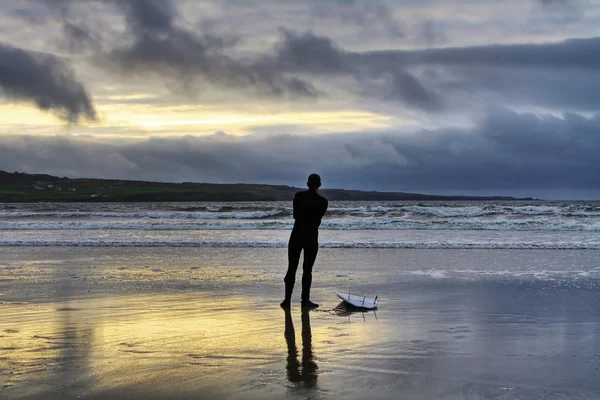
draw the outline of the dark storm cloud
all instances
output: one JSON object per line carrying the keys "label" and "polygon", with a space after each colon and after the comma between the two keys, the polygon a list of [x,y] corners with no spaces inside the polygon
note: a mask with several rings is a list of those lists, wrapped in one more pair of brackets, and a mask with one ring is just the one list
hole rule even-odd
{"label": "dark storm cloud", "polygon": [[329,38],[315,35],[311,31],[301,34],[281,28],[280,31],[282,35],[281,39],[275,46],[274,56],[266,56],[263,63],[288,72],[297,72],[328,76],[346,76],[354,80],[361,87],[360,92],[366,98],[377,98],[389,101],[399,101],[407,106],[428,111],[437,111],[443,109],[443,102],[440,96],[430,89],[426,88],[413,74],[403,68],[401,64],[390,64],[381,59],[376,59],[373,63],[366,59],[357,58],[358,53],[352,53],[339,49]]}
{"label": "dark storm cloud", "polygon": [[[234,137],[221,133],[207,137],[187,137],[152,139],[128,143],[112,143],[69,137],[17,137],[5,139],[0,146],[0,169],[50,173],[58,175],[104,177],[175,181],[249,182],[279,183],[302,182],[307,171],[319,171],[327,182],[328,187],[337,186],[370,189],[392,188],[433,192],[447,190],[478,191],[482,190],[599,189],[600,153],[600,115],[589,119],[573,114],[565,114],[563,118],[516,113],[501,109],[491,112],[475,128],[426,130],[398,135],[385,133],[306,136],[284,135]],[[76,159],[66,158],[64,154],[73,154]]]}
{"label": "dark storm cloud", "polygon": [[70,122],[76,122],[83,117],[92,120],[96,119],[96,115],[92,101],[82,84],[78,82],[69,68],[59,58],[46,54],[36,53],[2,44],[0,44],[0,92],[10,100],[32,102],[40,109],[52,111],[61,118]]}
{"label": "dark storm cloud", "polygon": [[[352,77],[361,87],[360,92],[365,97],[401,102],[407,106],[431,112],[445,109],[444,97],[453,95],[494,102],[493,96],[516,104],[528,104],[584,110],[596,110],[600,104],[600,91],[594,90],[600,82],[600,38],[582,39],[572,39],[557,43],[477,46],[461,48],[440,48],[410,51],[398,51],[348,52],[339,48],[328,38],[309,33],[299,34],[282,29],[282,39],[275,47],[274,65],[281,70],[309,73],[313,75],[332,75]],[[443,78],[437,78],[420,73],[425,68]]]}
{"label": "dark storm cloud", "polygon": [[130,75],[141,73],[157,73],[170,78],[177,77],[184,80],[186,84],[193,82],[195,78],[201,78],[206,82],[232,88],[255,88],[261,93],[273,96],[291,95],[298,96],[314,96],[316,92],[312,85],[297,77],[288,77],[277,70],[253,63],[243,63],[226,55],[223,51],[227,41],[211,35],[199,34],[175,25],[177,10],[174,3],[165,1],[137,0],[129,0],[116,2],[125,12],[128,29],[132,37],[132,43],[112,50],[107,55],[111,66],[116,66],[123,73]]}
{"label": "dark storm cloud", "polygon": [[553,188],[600,189],[597,173],[600,169],[600,160],[596,155],[600,149],[600,138],[596,133],[600,127],[600,115],[588,120],[576,114],[565,114],[563,119],[551,116],[539,117],[532,114],[519,114],[505,110],[497,110],[489,115],[473,130],[446,129],[432,132],[422,132],[422,136],[409,139],[392,138],[384,139],[401,155],[408,158],[411,168],[398,169],[396,179],[417,187],[461,188],[466,190],[482,188],[547,189]]}
{"label": "dark storm cloud", "polygon": [[284,28],[280,28],[281,39],[275,46],[275,55],[271,61],[277,68],[288,71],[294,71],[307,72],[317,74],[331,74],[348,72],[352,72],[351,66],[348,65],[346,53],[339,49],[330,38],[315,35],[311,32],[301,34],[288,30]]}
{"label": "dark storm cloud", "polygon": [[154,31],[159,30],[166,31],[172,29],[174,20],[177,11],[173,3],[169,0],[125,0],[115,2],[127,11],[126,15],[130,27],[135,30],[144,31]]}
{"label": "dark storm cloud", "polygon": [[531,68],[535,67],[547,69],[566,68],[599,70],[600,66],[600,38],[592,38],[590,39],[571,39],[556,43],[538,44],[493,45],[483,46],[441,48],[411,51],[376,51],[359,54],[353,54],[355,58],[363,62],[405,66],[420,65],[471,66],[505,67],[510,68]]}
{"label": "dark storm cloud", "polygon": [[443,109],[443,100],[437,93],[424,87],[418,79],[412,74],[406,71],[399,70],[388,72],[389,79],[385,81],[384,87],[385,89],[383,98],[389,100],[402,99],[405,103],[417,108],[427,111],[438,111]]}
{"label": "dark storm cloud", "polygon": [[[362,53],[354,53],[348,56],[352,64],[369,66],[370,70],[377,69],[394,73],[396,66],[402,66],[404,71],[423,69],[427,72],[418,82],[426,83],[433,96],[438,93],[449,102],[452,97],[456,106],[463,107],[468,103],[475,101],[485,104],[500,102],[501,104],[541,106],[566,110],[578,110],[595,111],[600,108],[600,91],[595,89],[600,83],[600,38],[566,40],[558,43],[478,46],[461,48],[441,48],[412,51],[382,51]],[[405,89],[399,93],[408,93]]]}

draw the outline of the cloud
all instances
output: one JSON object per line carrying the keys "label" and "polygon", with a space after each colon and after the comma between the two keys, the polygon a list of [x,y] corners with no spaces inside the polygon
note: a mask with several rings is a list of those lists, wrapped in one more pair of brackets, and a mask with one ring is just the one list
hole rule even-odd
{"label": "cloud", "polygon": [[436,93],[426,87],[411,73],[404,68],[402,64],[393,62],[389,63],[379,58],[371,59],[367,56],[361,57],[361,53],[352,53],[339,49],[329,38],[315,35],[311,31],[301,34],[281,28],[282,39],[275,45],[275,55],[271,60],[267,55],[265,63],[270,63],[280,70],[327,76],[345,76],[351,78],[360,88],[361,95],[366,98],[377,98],[388,101],[399,101],[406,106],[427,111],[440,111],[443,107],[443,101]]}
{"label": "cloud", "polygon": [[397,50],[362,52],[350,52],[339,48],[328,38],[308,32],[301,34],[281,28],[282,37],[275,47],[275,55],[270,61],[280,70],[317,76],[348,76],[360,87],[359,92],[363,98],[397,101],[409,107],[429,112],[443,111],[450,102],[464,108],[466,98],[489,104],[500,100],[518,105],[541,105],[553,108],[561,107],[580,110],[597,110],[600,105],[600,93],[594,89],[600,82],[600,38],[582,39],[572,39],[554,43],[437,48],[407,51]]}
{"label": "cloud", "polygon": [[245,63],[227,56],[223,51],[227,44],[227,40],[206,34],[199,34],[175,25],[177,10],[174,3],[165,1],[137,0],[129,0],[116,2],[125,12],[128,30],[132,38],[131,43],[111,50],[106,54],[108,61],[105,65],[110,68],[116,67],[120,72],[129,75],[144,73],[152,73],[182,81],[184,87],[195,83],[197,79],[201,79],[203,84],[210,84],[233,89],[256,89],[260,94],[279,97],[285,95],[307,97],[315,96],[316,92],[312,85],[297,77],[289,77],[276,70],[251,62]]}
{"label": "cloud", "polygon": [[404,29],[401,23],[394,18],[393,10],[383,1],[367,0],[343,0],[323,1],[317,0],[312,3],[312,13],[313,17],[323,19],[335,19],[347,24],[351,24],[360,27],[366,31],[371,31],[375,29],[383,28],[389,36],[397,38],[404,36]]}
{"label": "cloud", "polygon": [[437,48],[424,50],[404,51],[391,50],[385,51],[377,51],[355,54],[356,58],[373,62],[384,62],[410,66],[421,65],[466,66],[481,66],[515,68],[527,68],[536,67],[550,69],[567,68],[600,70],[600,38],[591,38],[589,39],[571,39],[554,43],[495,45],[462,47]]}
{"label": "cloud", "polygon": [[425,71],[419,82],[427,85],[427,89],[440,96],[448,104],[453,104],[455,109],[470,107],[474,104],[509,104],[513,106],[543,106],[551,109],[597,111],[600,106],[600,92],[594,89],[600,82],[600,38],[573,39],[555,43],[476,46],[460,48],[456,47],[409,51],[378,51],[352,54],[348,56],[355,65],[363,64],[384,71],[395,71],[395,66],[402,66],[405,71]]}
{"label": "cloud", "polygon": [[303,34],[297,33],[284,28],[280,28],[281,40],[274,45],[275,54],[272,61],[273,65],[282,70],[318,74],[328,74],[347,73],[352,71],[351,65],[347,65],[346,54],[336,46],[330,38],[316,35],[310,31]]}
{"label": "cloud", "polygon": [[600,137],[596,134],[600,128],[600,115],[590,118],[568,113],[561,118],[498,109],[492,111],[473,128],[447,128],[429,131],[421,130],[399,134],[371,132],[315,136],[269,135],[237,137],[219,133],[208,137],[155,138],[139,141],[115,142],[69,137],[9,137],[0,144],[0,169],[61,175],[175,181],[244,182],[286,184],[303,181],[308,170],[320,172],[329,187],[437,192],[453,190],[467,193],[501,189],[505,192],[545,190],[600,190],[597,173],[600,169]]}
{"label": "cloud", "polygon": [[126,0],[115,2],[120,6],[126,10],[126,17],[129,23],[130,28],[139,31],[143,34],[144,31],[167,31],[172,29],[174,21],[177,11],[175,5],[169,0],[164,1],[154,0]]}
{"label": "cloud", "polygon": [[[88,49],[97,50],[102,41],[101,30],[97,21],[98,10],[91,6],[102,5],[100,0],[96,2],[89,0],[79,2],[72,0],[32,0],[20,3],[18,8],[14,9],[11,14],[18,19],[34,26],[38,29],[46,29],[45,47],[54,44],[59,50],[74,53],[82,53]],[[51,32],[55,26],[57,21],[60,32]]]}
{"label": "cloud", "polygon": [[580,20],[584,15],[584,8],[582,2],[579,0],[537,0],[537,2],[545,13],[553,19],[559,22],[568,23]]}
{"label": "cloud", "polygon": [[431,132],[421,132],[422,137],[414,136],[408,139],[392,138],[386,139],[399,153],[410,160],[412,168],[398,170],[395,179],[423,187],[455,188],[459,187],[466,190],[482,188],[545,189],[570,188],[575,189],[598,189],[600,185],[595,175],[600,166],[600,160],[595,155],[600,149],[600,138],[594,133],[600,126],[600,116],[588,119],[575,114],[566,113],[563,118],[548,116],[538,116],[528,113],[521,114],[502,109],[493,111],[473,129],[443,129]]}
{"label": "cloud", "polygon": [[61,47],[65,47],[73,53],[82,52],[88,49],[92,49],[99,50],[102,41],[101,37],[97,32],[91,31],[81,24],[79,24],[66,20],[63,25],[64,40]]}
{"label": "cloud", "polygon": [[[116,45],[100,44],[102,35],[81,22],[77,23],[68,18],[74,3],[65,2],[61,3],[66,9],[55,15],[62,22],[68,45],[75,50],[90,48],[96,49],[98,65],[125,77],[147,76],[151,75],[167,82],[169,89],[194,95],[197,90],[207,86],[226,89],[234,92],[271,97],[286,97],[290,99],[328,96],[327,87],[336,81],[336,89],[340,88],[354,96],[398,102],[408,107],[428,111],[439,111],[444,107],[441,97],[428,88],[412,73],[403,69],[401,65],[388,65],[382,69],[378,59],[371,65],[367,62],[355,63],[351,53],[341,49],[328,37],[314,34],[310,31],[300,33],[281,27],[279,39],[271,48],[243,58],[234,58],[228,54],[235,54],[237,41],[188,28],[183,23],[175,2],[148,0],[125,0],[108,3],[117,7],[125,16],[125,32]],[[100,50],[109,47],[107,51]]]}
{"label": "cloud", "polygon": [[96,114],[92,101],[82,84],[76,80],[72,71],[58,58],[48,54],[36,53],[4,44],[0,44],[0,90],[10,101],[23,101],[32,102],[40,109],[53,111],[58,117],[70,122],[76,122],[81,119],[96,120]]}
{"label": "cloud", "polygon": [[[90,49],[96,54],[96,65],[115,73],[111,76],[124,81],[138,76],[142,82],[158,79],[176,94],[183,93],[193,98],[244,98],[254,99],[258,96],[286,100],[319,100],[319,105],[343,98],[350,107],[362,107],[367,100],[375,107],[391,110],[399,105],[409,113],[416,111],[432,114],[469,113],[484,106],[499,104],[514,106],[544,107],[553,110],[597,111],[600,104],[600,92],[593,89],[600,83],[600,38],[572,39],[559,42],[436,48],[405,50],[352,51],[341,47],[333,38],[310,30],[296,31],[285,27],[290,10],[283,5],[283,17],[278,37],[261,47],[246,47],[248,41],[217,34],[192,24],[178,7],[179,2],[151,0],[129,0],[100,2],[124,21],[123,29],[101,34],[91,21],[91,13],[86,21],[84,9],[95,2],[89,1],[84,3],[64,0],[55,15],[62,23],[70,47],[75,50]],[[324,18],[334,18],[334,10],[343,10],[339,17],[353,20],[359,25],[371,26],[386,16],[392,18],[395,11],[381,3],[357,1],[343,2],[312,3],[304,12],[323,7],[331,12],[325,12]],[[420,39],[429,44],[442,40],[438,24],[427,20],[416,25]],[[543,8],[570,7],[579,2],[539,2]]]}
{"label": "cloud", "polygon": [[423,21],[420,26],[420,31],[417,35],[417,41],[422,42],[428,46],[438,45],[447,41],[447,39],[444,33],[441,29],[438,23],[433,20],[429,19]]}

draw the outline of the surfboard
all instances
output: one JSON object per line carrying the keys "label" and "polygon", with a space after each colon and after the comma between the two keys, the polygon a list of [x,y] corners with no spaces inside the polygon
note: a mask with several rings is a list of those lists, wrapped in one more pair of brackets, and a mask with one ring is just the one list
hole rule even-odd
{"label": "surfboard", "polygon": [[364,309],[377,309],[378,300],[377,302],[378,297],[368,297],[359,295],[355,295],[347,293],[342,293],[336,292],[336,295],[346,303],[354,307]]}

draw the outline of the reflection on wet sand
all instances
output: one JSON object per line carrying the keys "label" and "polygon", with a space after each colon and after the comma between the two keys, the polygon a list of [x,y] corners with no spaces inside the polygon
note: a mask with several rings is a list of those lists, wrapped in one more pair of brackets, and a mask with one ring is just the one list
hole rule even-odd
{"label": "reflection on wet sand", "polygon": [[[265,371],[278,369],[274,364],[283,362],[284,345],[277,338],[281,335],[279,318],[273,320],[271,311],[253,308],[246,298],[221,297],[215,306],[214,297],[196,293],[194,297],[174,295],[113,297],[40,304],[8,303],[1,305],[0,324],[0,399],[55,399],[93,396],[98,399],[127,398],[266,398],[279,395],[287,390],[281,383],[286,380],[284,374],[270,376]],[[310,338],[308,341],[308,358],[310,353]],[[302,331],[310,336],[310,329]]]}
{"label": "reflection on wet sand", "polygon": [[[395,287],[382,285],[373,289],[387,297],[379,312],[325,312],[329,302],[320,311],[285,313],[283,342],[278,286],[266,286],[261,291],[239,288],[228,290],[225,284],[218,290],[159,292],[152,295],[128,293],[79,298],[80,288],[71,275],[63,275],[57,287],[43,288],[46,298],[56,298],[51,302],[0,301],[0,400],[8,399],[174,399],[277,399],[336,398],[355,399],[438,398],[455,399],[478,398],[527,399],[597,399],[600,387],[597,377],[600,366],[600,343],[599,298],[595,290],[536,280],[470,281],[427,281],[403,286],[400,299],[393,299]],[[333,287],[324,287],[321,293],[334,293]],[[293,325],[303,327],[298,339]]]}
{"label": "reflection on wet sand", "polygon": [[286,367],[288,380],[295,384],[302,384],[306,388],[317,388],[318,367],[315,361],[312,350],[312,333],[311,331],[309,309],[302,309],[301,319],[302,323],[302,355],[301,362],[298,361],[298,352],[295,337],[295,332],[290,309],[285,309],[285,328],[284,333],[287,345],[288,353]]}

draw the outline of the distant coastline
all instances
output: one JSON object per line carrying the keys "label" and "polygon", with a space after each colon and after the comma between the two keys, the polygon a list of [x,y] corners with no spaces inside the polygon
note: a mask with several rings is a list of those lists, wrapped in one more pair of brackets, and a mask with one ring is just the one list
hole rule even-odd
{"label": "distant coastline", "polygon": [[[212,202],[225,201],[229,202],[240,201],[285,201],[293,198],[294,193],[303,189],[282,185],[250,184],[222,184],[186,182],[182,183],[168,183],[124,180],[58,177],[44,174],[29,174],[16,172],[12,173],[0,171],[0,202],[182,202],[194,201]],[[336,189],[325,189],[321,191],[329,200],[368,201],[419,200],[424,201],[463,200],[489,201],[536,200],[532,198],[521,198],[498,196],[449,196],[396,192],[382,192]]]}

